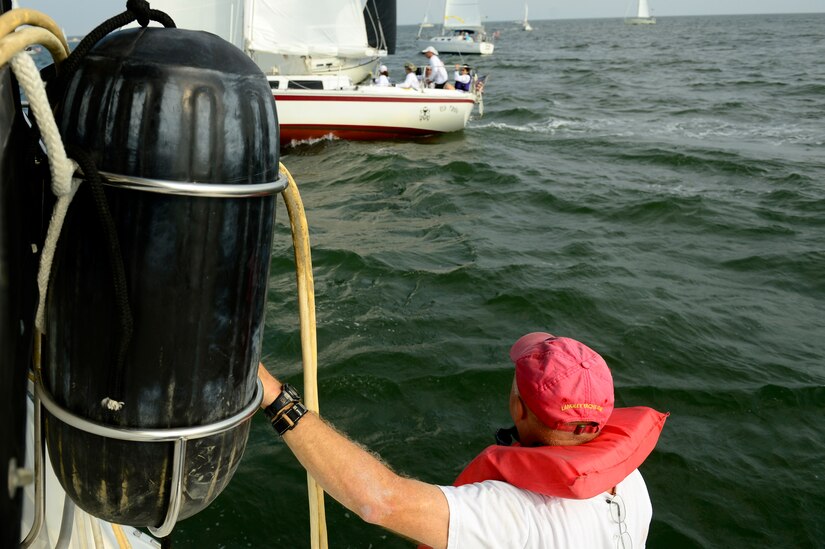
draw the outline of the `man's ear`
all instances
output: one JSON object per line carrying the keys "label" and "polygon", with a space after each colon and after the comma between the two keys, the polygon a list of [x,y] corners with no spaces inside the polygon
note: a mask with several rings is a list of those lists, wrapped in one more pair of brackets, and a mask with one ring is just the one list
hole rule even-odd
{"label": "man's ear", "polygon": [[522,420],[522,421],[527,419],[529,412],[528,408],[523,401],[520,396],[516,399],[515,405],[516,419]]}

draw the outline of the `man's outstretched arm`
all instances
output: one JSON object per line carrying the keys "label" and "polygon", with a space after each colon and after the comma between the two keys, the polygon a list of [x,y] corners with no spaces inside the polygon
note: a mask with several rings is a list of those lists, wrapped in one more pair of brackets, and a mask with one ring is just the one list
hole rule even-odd
{"label": "man's outstretched arm", "polygon": [[[337,432],[314,413],[307,413],[294,428],[283,435],[284,440],[301,464],[331,496],[367,522],[378,525],[436,549],[444,548],[447,544],[449,520],[449,508],[445,497],[439,488],[433,485],[399,476],[366,450]],[[272,403],[281,391],[281,383],[260,364],[258,374],[264,386],[263,408]]]}

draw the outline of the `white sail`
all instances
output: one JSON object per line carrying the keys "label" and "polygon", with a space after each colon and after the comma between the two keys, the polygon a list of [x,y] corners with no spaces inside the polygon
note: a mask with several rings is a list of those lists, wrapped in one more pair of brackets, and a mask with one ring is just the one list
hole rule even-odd
{"label": "white sail", "polygon": [[199,29],[214,33],[245,51],[304,56],[368,57],[386,54],[369,46],[364,21],[363,10],[367,0],[239,0],[214,0],[207,2],[200,0],[152,0],[152,7],[170,13],[179,28]]}
{"label": "white sail", "polygon": [[363,19],[363,10],[366,0],[252,0],[246,0],[245,18],[246,50],[288,55],[372,56],[379,55],[377,50],[369,46]]}
{"label": "white sail", "polygon": [[648,0],[638,0],[638,4],[637,15],[638,18],[650,18],[650,12],[649,7]]}
{"label": "white sail", "polygon": [[443,24],[443,28],[446,32],[452,29],[472,29],[483,28],[482,22],[477,0],[446,0],[445,5],[445,11]]}
{"label": "white sail", "polygon": [[217,35],[241,49],[244,45],[243,28],[244,19],[243,14],[245,0],[216,0],[206,3],[201,0],[151,0],[151,7],[167,13],[172,17],[178,28],[203,30]]}
{"label": "white sail", "polygon": [[528,7],[527,2],[525,2],[524,9],[524,19],[522,23],[522,30],[525,31],[532,31],[533,29],[528,20]]}
{"label": "white sail", "polygon": [[243,50],[268,74],[334,74],[351,78],[356,83],[369,77],[386,51],[369,46],[363,12],[367,0],[209,0],[152,0],[152,7],[167,12],[180,28],[204,30],[217,35]]}

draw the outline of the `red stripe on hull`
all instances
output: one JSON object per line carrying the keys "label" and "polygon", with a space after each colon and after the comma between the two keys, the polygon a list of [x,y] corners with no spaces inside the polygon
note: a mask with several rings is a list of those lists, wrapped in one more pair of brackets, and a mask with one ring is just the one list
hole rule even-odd
{"label": "red stripe on hull", "polygon": [[336,102],[379,102],[402,103],[474,103],[473,98],[461,99],[412,97],[408,98],[393,98],[379,97],[357,96],[337,96],[333,97],[305,95],[306,96],[288,95],[280,95],[272,93],[276,101],[313,101]]}
{"label": "red stripe on hull", "polygon": [[280,139],[281,145],[285,145],[294,140],[298,141],[323,138],[332,135],[341,139],[350,140],[385,140],[421,137],[442,133],[436,131],[411,128],[364,126],[340,126],[334,127],[326,126],[280,125]]}

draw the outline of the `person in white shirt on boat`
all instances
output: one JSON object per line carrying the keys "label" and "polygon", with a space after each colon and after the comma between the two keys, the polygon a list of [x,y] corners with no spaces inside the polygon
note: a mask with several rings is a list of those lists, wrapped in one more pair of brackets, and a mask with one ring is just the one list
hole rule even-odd
{"label": "person in white shirt on boat", "polygon": [[462,91],[469,92],[471,89],[471,83],[472,79],[470,66],[465,64],[464,65],[456,64],[454,76],[455,84],[455,89]]}
{"label": "person in white shirt on boat", "polygon": [[435,88],[443,89],[447,83],[449,78],[445,65],[438,56],[438,52],[434,47],[430,46],[421,51],[429,60],[429,65],[427,73],[425,76],[425,82],[428,84],[432,83]]}
{"label": "person in white shirt on boat", "polygon": [[397,87],[405,89],[409,89],[420,90],[420,83],[418,77],[416,73],[416,66],[410,62],[406,62],[404,65],[406,75],[403,83],[398,85]]}
{"label": "person in white shirt on boat", "polygon": [[381,87],[385,87],[390,86],[389,76],[388,69],[385,65],[380,65],[378,70],[379,74],[377,78],[374,79],[374,85]]}
{"label": "person in white shirt on boat", "polygon": [[[575,340],[536,331],[520,338],[509,351],[515,367],[508,408],[515,426],[507,430],[521,445],[488,447],[465,470],[453,486],[440,486],[397,475],[369,451],[342,435],[313,412],[306,411],[295,388],[282,384],[260,364],[258,374],[264,389],[262,407],[273,426],[305,469],[329,495],[365,520],[433,548],[546,548],[637,549],[645,547],[653,507],[638,467],[652,450],[664,419],[653,439],[641,421],[609,419],[622,408],[614,411],[612,375],[603,359],[595,351]],[[568,487],[574,484],[562,470],[573,470],[585,462],[599,462],[602,471],[585,468],[594,496],[581,498],[552,496],[518,486],[552,481]],[[462,479],[478,461],[487,464],[497,462],[483,459],[488,450],[520,453],[521,458],[507,466],[508,474],[500,478],[475,469],[466,481]],[[535,456],[549,453],[561,469],[547,469],[547,463],[535,461]],[[633,458],[623,452],[632,437],[634,442]],[[619,448],[609,446],[616,437],[627,436]],[[633,437],[616,433],[633,431],[628,425],[639,425]],[[616,421],[616,427],[602,432],[603,425]],[[587,443],[602,439],[595,447]]]}

